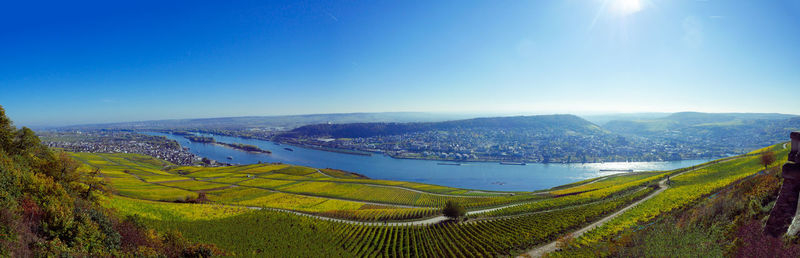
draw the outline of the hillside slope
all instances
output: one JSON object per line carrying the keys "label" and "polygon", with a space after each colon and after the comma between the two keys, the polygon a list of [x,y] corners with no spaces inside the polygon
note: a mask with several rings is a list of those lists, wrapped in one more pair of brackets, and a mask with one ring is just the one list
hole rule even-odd
{"label": "hillside slope", "polygon": [[95,177],[97,173],[84,173],[78,170],[79,163],[72,159],[65,153],[53,151],[40,143],[38,138],[29,128],[15,129],[0,105],[0,257],[70,257],[151,256],[162,255],[170,257],[224,254],[211,245],[194,245],[185,240],[179,232],[168,232],[164,234],[149,230],[137,218],[120,218],[97,203],[106,194],[107,184],[102,178]]}
{"label": "hillside slope", "polygon": [[[557,257],[722,257],[798,257],[800,253],[800,243],[797,236],[789,236],[785,239],[772,238],[763,233],[763,226],[776,198],[781,182],[779,165],[784,161],[773,162],[766,171],[759,163],[757,154],[748,161],[732,162],[717,169],[709,170],[706,175],[699,175],[693,178],[709,186],[694,186],[684,178],[674,178],[675,189],[672,194],[664,195],[672,200],[653,201],[649,207],[646,205],[607,225],[594,230],[585,237],[574,239],[565,236],[560,244],[562,250],[548,254]],[[780,144],[760,150],[773,150],[782,158],[787,151]],[[733,180],[719,180],[728,184],[718,184],[713,181],[722,176],[726,176]]]}

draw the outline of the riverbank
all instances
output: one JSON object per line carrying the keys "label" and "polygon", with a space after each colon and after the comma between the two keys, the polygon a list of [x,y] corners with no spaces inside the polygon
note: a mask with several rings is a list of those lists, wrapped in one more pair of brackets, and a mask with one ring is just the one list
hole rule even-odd
{"label": "riverbank", "polygon": [[[599,169],[631,169],[639,171],[667,170],[695,165],[706,161],[699,160],[664,162],[617,162],[574,164],[547,163],[529,163],[524,166],[516,165],[501,165],[498,161],[482,162],[478,161],[462,162],[461,166],[447,165],[437,165],[442,161],[415,159],[393,158],[387,155],[354,155],[308,148],[296,145],[281,146],[271,141],[205,134],[200,135],[212,137],[221,142],[234,142],[253,145],[273,152],[269,155],[257,154],[212,144],[197,143],[186,140],[180,136],[165,133],[147,132],[146,134],[165,137],[176,140],[193,154],[215,160],[226,160],[230,155],[236,163],[243,164],[271,163],[278,162],[312,167],[333,168],[358,173],[373,179],[379,179],[415,182],[448,186],[452,187],[493,191],[532,191],[546,189],[587,179],[614,174],[618,172],[600,172]],[[282,147],[291,147],[292,151],[286,150]]]}
{"label": "riverbank", "polygon": [[[627,160],[595,160],[588,162],[579,161],[559,162],[544,162],[528,159],[514,159],[492,158],[466,159],[442,158],[435,156],[409,156],[396,153],[398,152],[378,150],[356,150],[335,148],[316,145],[311,145],[294,142],[289,142],[269,140],[277,143],[299,147],[324,151],[338,153],[357,155],[370,156],[373,154],[382,154],[385,156],[396,159],[420,160],[446,162],[469,163],[499,163],[503,165],[541,164],[596,164],[611,163],[634,162],[675,162],[695,160],[697,159],[663,160],[637,160],[633,161]],[[725,158],[725,156],[720,157],[713,157],[705,158],[702,160],[709,160]]]}
{"label": "riverbank", "polygon": [[[662,162],[666,163],[675,162],[685,162],[696,161],[699,159],[663,160],[641,160],[631,161],[627,160],[623,161],[612,160],[608,161],[604,160],[588,162],[577,161],[563,162],[540,162],[535,160],[525,159],[518,160],[497,158],[465,159],[442,158],[434,156],[418,156],[420,157],[400,155],[395,152],[388,152],[381,150],[356,150],[336,148],[292,142],[278,141],[271,139],[264,139],[253,137],[243,137],[206,133],[207,135],[229,137],[262,141],[266,141],[296,147],[317,150],[327,152],[361,156],[373,156],[373,154],[383,154],[380,156],[385,156],[393,159],[404,160],[411,160],[430,161],[460,163],[494,163],[506,166],[515,166],[537,164],[547,165],[552,164],[574,165],[581,164],[595,164],[618,163],[643,163]],[[645,171],[647,170],[615,169],[600,169],[601,172],[624,172]],[[698,160],[711,160],[726,157],[714,157]]]}
{"label": "riverbank", "polygon": [[[280,141],[279,139],[247,136],[230,135],[226,135],[204,132],[197,132],[197,133],[215,136],[231,137],[235,138],[264,141],[304,148],[329,152],[363,156],[371,156],[374,154],[379,154],[396,159],[437,161],[444,162],[473,163],[477,162],[486,163],[509,163],[542,164],[598,164],[609,163],[632,162],[675,162],[697,160],[710,160],[728,157],[729,156],[709,157],[698,159],[658,160],[651,160],[647,159],[639,160],[626,160],[618,159],[606,160],[595,158],[590,161],[572,161],[550,162],[543,162],[539,160],[529,159],[488,158],[454,159],[456,158],[443,158],[436,156],[418,156],[404,155],[405,152],[386,151],[377,149],[371,150],[360,150],[336,148],[310,144],[305,144],[293,141]],[[172,132],[165,132],[170,134],[183,135]],[[419,155],[417,152],[411,154]],[[511,164],[502,164],[506,166]]]}

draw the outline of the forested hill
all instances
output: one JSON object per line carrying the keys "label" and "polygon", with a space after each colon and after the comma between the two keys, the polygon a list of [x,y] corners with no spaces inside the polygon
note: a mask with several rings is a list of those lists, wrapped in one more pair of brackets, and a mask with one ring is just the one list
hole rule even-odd
{"label": "forested hill", "polygon": [[337,138],[354,138],[405,134],[426,131],[478,128],[509,129],[522,128],[544,132],[559,132],[564,133],[569,132],[587,134],[601,134],[605,132],[598,126],[586,120],[574,115],[539,115],[537,116],[524,116],[479,118],[439,122],[415,123],[361,123],[339,124],[319,124],[303,126],[295,129],[284,135],[291,137],[318,137],[323,136]]}

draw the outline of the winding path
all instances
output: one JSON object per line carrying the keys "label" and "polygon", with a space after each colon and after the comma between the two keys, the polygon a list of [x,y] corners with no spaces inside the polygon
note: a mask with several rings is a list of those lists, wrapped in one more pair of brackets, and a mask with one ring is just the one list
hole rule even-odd
{"label": "winding path", "polygon": [[[741,155],[718,160],[718,162],[709,163],[705,165],[690,169],[668,177],[659,181],[659,189],[655,191],[646,197],[627,206],[589,225],[570,233],[572,238],[576,238],[589,231],[595,228],[603,225],[612,219],[622,214],[628,210],[658,195],[668,189],[670,187],[667,183],[670,177],[675,177],[686,173],[695,171],[722,162],[741,157]],[[547,253],[549,253],[557,250],[557,245],[558,241],[554,241],[537,247],[517,257],[540,257]]]}
{"label": "winding path", "polygon": [[[273,208],[249,206],[245,206],[247,208],[257,210],[270,210],[290,213],[327,221],[332,221],[351,224],[355,224],[377,226],[400,226],[423,225],[433,224],[448,220],[448,218],[441,215],[425,219],[406,221],[384,222],[370,222],[358,221],[334,218],[291,210],[277,208]],[[593,204],[597,202],[589,202],[587,203],[562,207],[557,207],[549,209],[510,215],[493,217],[477,218],[469,221],[480,221],[504,219],[514,217],[536,214],[549,212],[572,208]],[[519,203],[473,211],[469,211],[465,214],[470,215],[483,213],[492,211],[516,206],[530,203],[532,202],[522,202],[524,203]],[[226,204],[219,204],[222,205],[238,207],[243,207],[243,206]],[[636,191],[642,191],[645,188],[642,188]],[[605,200],[599,200],[598,203]]]}

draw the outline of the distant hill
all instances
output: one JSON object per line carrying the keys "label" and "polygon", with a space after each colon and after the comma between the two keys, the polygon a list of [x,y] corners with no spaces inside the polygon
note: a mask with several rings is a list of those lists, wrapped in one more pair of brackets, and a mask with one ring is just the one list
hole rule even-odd
{"label": "distant hill", "polygon": [[439,122],[415,123],[361,123],[339,124],[319,124],[303,126],[290,131],[284,136],[296,136],[315,137],[326,136],[336,138],[351,138],[394,135],[398,135],[423,131],[440,130],[445,131],[454,129],[479,128],[500,128],[504,129],[523,128],[531,130],[564,132],[569,131],[586,134],[605,133],[600,127],[586,120],[574,115],[540,115],[536,116],[524,116],[479,118]]}
{"label": "distant hill", "polygon": [[771,113],[716,113],[680,112],[667,113],[615,114],[591,117],[595,121],[614,119],[599,125],[581,117],[566,114],[554,115],[511,116],[472,118],[467,116],[430,113],[372,113],[326,114],[262,117],[240,117],[152,121],[66,127],[60,129],[83,130],[101,129],[189,131],[267,140],[318,148],[380,152],[403,158],[480,161],[572,162],[645,161],[719,158],[784,141],[789,131],[800,129],[800,116]]}
{"label": "distant hill", "polygon": [[793,115],[769,113],[710,113],[688,112],[676,113],[660,118],[629,120],[615,120],[607,122],[603,127],[612,132],[625,134],[644,135],[663,133],[668,131],[681,130],[692,127],[732,127],[744,125],[752,125],[756,123],[764,123],[785,122],[797,116]]}
{"label": "distant hill", "polygon": [[185,119],[161,120],[113,123],[93,124],[66,126],[47,129],[70,130],[115,129],[139,130],[146,129],[172,130],[201,128],[206,129],[231,129],[254,128],[274,128],[288,130],[305,125],[327,123],[353,123],[376,122],[432,122],[475,117],[467,114],[455,114],[412,112],[386,112],[384,113],[354,113],[320,114],[273,116],[255,116]]}
{"label": "distant hill", "polygon": [[800,129],[800,117],[793,115],[769,113],[714,113],[680,112],[662,118],[633,120],[617,120],[606,123],[603,128],[611,132],[627,136],[643,137],[656,140],[692,144],[699,142],[706,142],[712,146],[728,147],[740,150],[750,149],[773,144],[784,141],[790,131]]}
{"label": "distant hill", "polygon": [[275,140],[287,143],[330,148],[385,152],[397,157],[454,160],[490,161],[505,160],[536,162],[647,161],[715,158],[744,153],[750,150],[785,141],[788,132],[800,129],[800,117],[786,114],[681,112],[669,114],[625,114],[618,117],[635,117],[639,119],[608,121],[602,127],[575,115],[552,115],[493,117],[437,122],[415,123],[375,123],[319,124],[302,126],[276,136]]}
{"label": "distant hill", "polygon": [[606,114],[584,115],[578,115],[587,120],[600,126],[604,125],[610,121],[625,120],[634,120],[651,119],[662,118],[670,115],[673,113],[665,113],[652,112],[648,113],[616,113]]}

